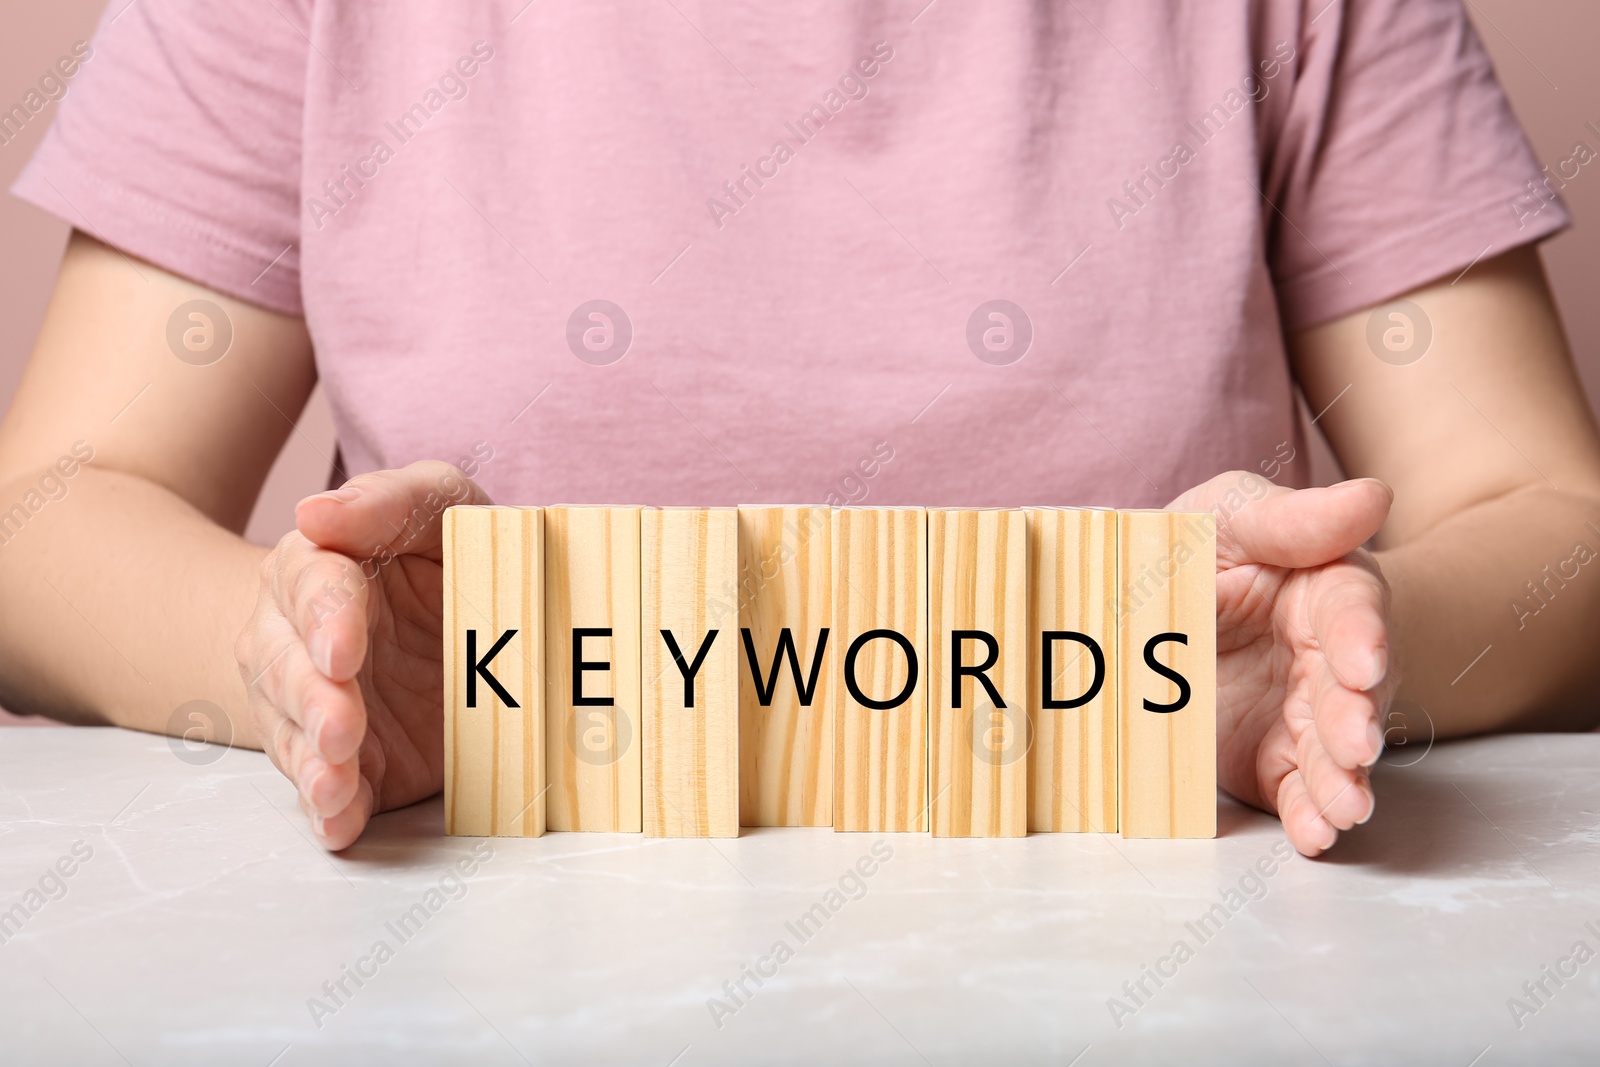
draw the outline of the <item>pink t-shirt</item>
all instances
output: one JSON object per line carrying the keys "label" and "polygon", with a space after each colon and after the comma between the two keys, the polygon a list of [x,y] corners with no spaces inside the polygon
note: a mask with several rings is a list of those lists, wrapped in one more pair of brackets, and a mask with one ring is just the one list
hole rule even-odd
{"label": "pink t-shirt", "polygon": [[50,133],[14,191],[114,245],[226,293],[308,319],[349,473],[430,458],[484,457],[479,478],[500,502],[1062,504],[1156,505],[1227,467],[1266,470],[1291,485],[1305,478],[1295,419],[1282,334],[1361,309],[1563,227],[1568,217],[1535,163],[1458,0],[935,2],[738,4],[541,0],[369,4],[342,0],[144,0],[112,7]]}

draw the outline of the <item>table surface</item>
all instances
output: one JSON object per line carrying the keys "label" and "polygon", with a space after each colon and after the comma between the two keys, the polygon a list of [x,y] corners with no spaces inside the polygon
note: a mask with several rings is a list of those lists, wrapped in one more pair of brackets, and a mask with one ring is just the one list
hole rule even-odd
{"label": "table surface", "polygon": [[1321,861],[1279,860],[1283,832],[1274,819],[1223,800],[1217,841],[1137,841],[1099,835],[1038,835],[1019,840],[952,840],[797,829],[746,830],[738,840],[648,840],[636,835],[552,834],[536,840],[445,838],[438,799],[377,818],[359,844],[336,858],[314,846],[289,786],[259,753],[206,749],[203,765],[181,759],[167,739],[110,729],[0,730],[0,925],[0,1058],[0,1063],[276,1064],[384,1062],[738,1064],[759,1062],[912,1064],[1283,1063],[1475,1065],[1600,1060],[1600,963],[1574,945],[1600,950],[1600,734],[1504,737],[1395,751],[1377,770],[1378,816]]}

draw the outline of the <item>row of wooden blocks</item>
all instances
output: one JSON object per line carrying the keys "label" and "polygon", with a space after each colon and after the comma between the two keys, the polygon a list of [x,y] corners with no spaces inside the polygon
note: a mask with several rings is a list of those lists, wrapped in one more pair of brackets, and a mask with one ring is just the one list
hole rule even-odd
{"label": "row of wooden blocks", "polygon": [[970,509],[780,507],[696,508],[450,507],[443,522],[445,817],[449,834],[536,836],[548,830],[634,832],[657,836],[731,837],[743,826],[829,826],[842,831],[930,831],[937,836],[1019,836],[1032,832],[1116,832],[1141,838],[1215,836],[1215,533],[1210,513],[1056,508]]}

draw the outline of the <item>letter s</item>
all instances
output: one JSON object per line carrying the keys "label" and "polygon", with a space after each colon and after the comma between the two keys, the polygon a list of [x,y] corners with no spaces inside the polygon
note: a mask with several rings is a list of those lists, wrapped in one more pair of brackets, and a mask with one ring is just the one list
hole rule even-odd
{"label": "letter s", "polygon": [[1145,663],[1158,674],[1177,684],[1179,691],[1178,699],[1170,704],[1159,704],[1146,699],[1142,702],[1145,710],[1162,714],[1177,712],[1186,706],[1191,698],[1191,688],[1187,681],[1181,674],[1161,663],[1155,657],[1156,648],[1159,644],[1170,641],[1185,645],[1189,644],[1187,634],[1168,632],[1156,634],[1146,642],[1143,655]]}
{"label": "letter s", "polygon": [[872,54],[885,64],[892,59],[895,55],[893,48],[885,41],[881,41],[874,44]]}

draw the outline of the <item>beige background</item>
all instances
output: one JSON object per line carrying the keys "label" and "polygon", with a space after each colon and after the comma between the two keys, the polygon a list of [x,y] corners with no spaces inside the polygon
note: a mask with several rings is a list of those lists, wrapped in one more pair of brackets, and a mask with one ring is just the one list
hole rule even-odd
{"label": "beige background", "polygon": [[[1600,6],[1592,0],[1471,0],[1467,5],[1495,61],[1497,69],[1542,162],[1551,167],[1569,156],[1578,140],[1600,149],[1600,69],[1589,54],[1600,35]],[[8,196],[0,195],[0,404],[8,405],[45,309],[68,232],[65,224]],[[1585,167],[1564,192],[1578,225],[1542,248],[1591,404],[1600,393],[1600,312],[1590,282],[1600,266],[1600,167]],[[91,37],[105,0],[26,0],[8,13],[6,31],[0,41],[0,105],[15,103],[74,41]],[[293,502],[324,487],[333,437],[331,420],[319,393],[312,401],[274,469],[247,532],[252,540],[269,545],[291,527]],[[20,137],[0,147],[0,189],[8,186],[29,157],[48,123],[34,120]],[[1321,448],[1316,472],[1325,480],[1335,472],[1325,448]],[[111,0],[119,8],[128,0]]]}

